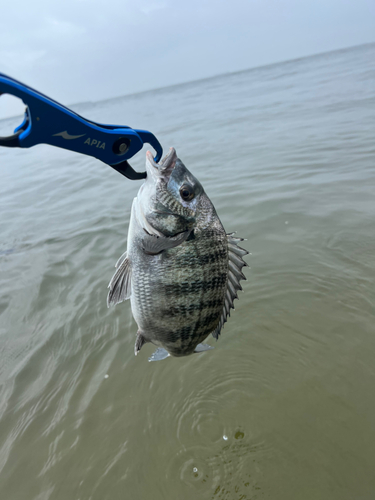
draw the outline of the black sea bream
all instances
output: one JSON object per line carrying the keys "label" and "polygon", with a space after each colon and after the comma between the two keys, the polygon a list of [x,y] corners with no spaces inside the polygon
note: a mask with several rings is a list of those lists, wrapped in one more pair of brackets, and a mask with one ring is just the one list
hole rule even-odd
{"label": "black sea bream", "polygon": [[109,285],[108,306],[116,304],[130,298],[132,312],[138,327],[135,345],[136,355],[144,343],[151,342],[159,347],[150,360],[162,359],[168,356],[183,356],[209,349],[207,345],[201,344],[210,333],[217,339],[237,296],[237,291],[241,289],[240,280],[246,279],[241,270],[246,264],[241,258],[249,252],[238,246],[239,238],[226,234],[213,205],[199,182],[177,157],[173,147],[169,153],[159,164],[155,163],[149,151],[146,156],[147,177],[133,202],[128,236],[127,251],[116,264],[117,269]]}

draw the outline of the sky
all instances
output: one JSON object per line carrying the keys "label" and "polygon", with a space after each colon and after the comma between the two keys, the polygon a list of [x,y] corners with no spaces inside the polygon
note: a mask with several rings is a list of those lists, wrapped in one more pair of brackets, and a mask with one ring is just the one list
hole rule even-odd
{"label": "sky", "polygon": [[[46,0],[19,0],[7,3],[1,8],[0,25],[0,71],[23,82],[65,105],[109,98],[287,60],[375,41],[375,0],[190,0],[185,2],[181,0],[69,0],[60,1]],[[3,95],[0,99],[0,118],[22,113],[24,105]]]}

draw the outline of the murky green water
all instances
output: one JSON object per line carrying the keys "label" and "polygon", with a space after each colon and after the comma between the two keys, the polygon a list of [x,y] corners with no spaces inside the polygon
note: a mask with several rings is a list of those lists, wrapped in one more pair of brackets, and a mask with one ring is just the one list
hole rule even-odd
{"label": "murky green water", "polygon": [[[154,347],[146,344],[136,359],[133,350],[136,329],[128,302],[108,311],[105,294],[117,259],[125,249],[131,202],[141,183],[129,181],[96,160],[45,146],[24,150],[0,149],[1,178],[0,191],[0,499],[56,500],[181,499],[373,500],[375,493],[375,127],[375,44],[156,91],[77,107],[84,116],[100,122],[121,123],[154,131],[166,149],[173,145],[186,165],[202,181],[228,232],[235,230],[247,240],[249,270],[243,293],[219,341],[208,340],[216,349],[199,355],[150,363],[146,362]],[[139,170],[143,168],[144,153],[132,162]],[[2,121],[0,131],[10,126],[12,121]]]}

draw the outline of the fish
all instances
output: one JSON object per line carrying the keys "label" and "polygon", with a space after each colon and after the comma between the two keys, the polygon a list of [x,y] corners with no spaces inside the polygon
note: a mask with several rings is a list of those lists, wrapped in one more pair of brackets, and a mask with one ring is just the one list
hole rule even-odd
{"label": "fish", "polygon": [[234,233],[226,233],[213,205],[199,181],[195,178],[178,157],[174,147],[159,163],[155,162],[151,152],[146,152],[146,166],[147,176],[132,204],[126,251],[115,264],[116,270],[108,286],[107,306],[109,307],[130,299],[132,314],[138,326],[134,351],[136,356],[145,343],[153,343],[158,348],[148,361],[157,361],[169,356],[180,357],[214,348],[202,342],[211,334],[217,340],[234,307],[233,303],[242,287],[239,281],[247,279],[241,270],[248,264],[242,259],[249,252],[238,245],[244,239],[236,237]]}

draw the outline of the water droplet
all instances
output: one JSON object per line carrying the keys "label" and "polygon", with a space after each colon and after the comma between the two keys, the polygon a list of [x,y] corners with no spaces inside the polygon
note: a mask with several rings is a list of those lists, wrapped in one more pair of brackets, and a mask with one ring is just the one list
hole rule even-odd
{"label": "water droplet", "polygon": [[285,221],[285,225],[288,225],[289,223],[289,221]]}
{"label": "water droplet", "polygon": [[224,435],[223,434],[223,438],[226,442],[228,440],[228,436]]}
{"label": "water droplet", "polygon": [[106,379],[110,376],[108,374],[105,374],[104,378]]}

